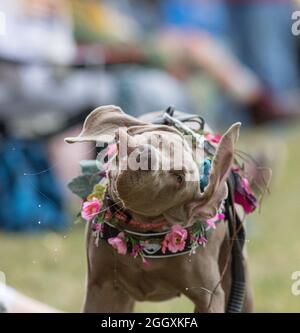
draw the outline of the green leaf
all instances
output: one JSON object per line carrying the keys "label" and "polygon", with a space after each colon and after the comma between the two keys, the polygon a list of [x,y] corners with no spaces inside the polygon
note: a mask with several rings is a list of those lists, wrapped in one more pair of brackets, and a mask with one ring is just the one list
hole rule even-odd
{"label": "green leaf", "polygon": [[83,199],[85,199],[89,194],[93,192],[93,189],[95,185],[96,184],[100,181],[101,177],[97,175],[83,175],[74,179],[68,184],[68,188],[76,195]]}
{"label": "green leaf", "polygon": [[97,162],[96,160],[82,160],[81,162],[80,160],[81,171],[82,169],[82,174],[87,175],[95,175],[93,174],[99,173],[100,170],[98,169]]}

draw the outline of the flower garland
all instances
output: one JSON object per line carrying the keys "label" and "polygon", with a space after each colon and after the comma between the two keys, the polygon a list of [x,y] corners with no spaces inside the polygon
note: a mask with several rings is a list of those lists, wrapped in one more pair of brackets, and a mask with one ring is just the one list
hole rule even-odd
{"label": "flower garland", "polygon": [[[170,230],[160,241],[159,245],[162,253],[166,254],[167,250],[170,254],[174,254],[182,252],[188,248],[191,255],[194,254],[196,250],[199,246],[205,247],[208,240],[208,232],[211,230],[216,229],[216,223],[217,223],[225,219],[225,215],[219,212],[216,216],[203,222],[203,221],[196,221],[194,225],[188,228],[185,228],[178,224],[173,225]],[[92,223],[92,230],[96,246],[99,246],[99,238],[103,236],[104,224],[109,221],[113,223],[118,221],[117,217],[113,217],[104,205],[103,201],[105,196],[106,186],[103,184],[96,184],[93,191],[82,204],[81,217],[87,222]],[[120,231],[115,237],[107,238],[107,243],[113,247],[120,255],[130,254],[134,258],[140,257],[146,267],[148,264],[143,251],[147,245],[147,242],[136,238],[124,231]]]}

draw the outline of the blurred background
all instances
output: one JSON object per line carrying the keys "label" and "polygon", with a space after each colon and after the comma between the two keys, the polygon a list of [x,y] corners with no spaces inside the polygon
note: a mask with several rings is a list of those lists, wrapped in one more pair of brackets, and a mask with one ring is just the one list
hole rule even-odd
{"label": "blurred background", "polygon": [[[300,179],[298,172],[300,153],[298,145],[300,138],[300,96],[299,83],[300,38],[292,34],[292,13],[300,8],[300,2],[285,0],[237,1],[221,0],[1,0],[0,7],[0,270],[6,279],[6,283],[26,295],[63,311],[80,311],[84,295],[86,270],[84,238],[84,225],[73,223],[81,203],[67,190],[67,183],[80,172],[79,160],[95,157],[94,148],[88,144],[68,146],[62,138],[78,134],[86,115],[95,107],[106,104],[120,105],[126,113],[136,116],[173,105],[181,111],[200,114],[216,132],[222,132],[236,120],[243,123],[239,147],[273,170],[271,193],[264,200],[261,211],[254,214],[247,221],[247,242],[252,280],[255,298],[255,310],[259,312],[298,312],[300,308],[300,297],[291,293],[292,273],[300,270],[298,255],[300,251],[298,214]],[[169,302],[137,304],[136,311],[147,312],[192,312],[192,304],[183,297]]]}

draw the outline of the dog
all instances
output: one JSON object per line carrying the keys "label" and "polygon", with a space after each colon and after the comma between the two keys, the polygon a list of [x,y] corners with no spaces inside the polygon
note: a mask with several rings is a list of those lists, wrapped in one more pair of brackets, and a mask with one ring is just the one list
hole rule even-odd
{"label": "dog", "polygon": [[[68,143],[85,142],[117,142],[117,151],[113,159],[118,167],[108,170],[107,175],[108,180],[107,191],[113,205],[129,214],[139,224],[133,225],[120,222],[117,228],[120,233],[125,229],[131,231],[140,231],[143,226],[157,228],[156,221],[165,221],[160,230],[169,230],[175,225],[183,228],[193,225],[194,221],[211,219],[218,213],[228,193],[226,181],[233,166],[235,145],[239,135],[240,123],[233,124],[226,132],[217,146],[212,162],[207,185],[202,192],[199,187],[200,176],[198,163],[190,146],[180,131],[172,126],[151,124],[147,119],[137,119],[126,114],[118,107],[110,105],[97,108],[86,118],[82,131],[78,137],[65,139]],[[128,253],[124,255],[119,254],[107,240],[100,237],[98,246],[95,245],[94,233],[92,229],[92,223],[88,223],[87,232],[87,288],[83,311],[104,313],[129,312],[133,311],[135,301],[164,301],[183,294],[193,302],[197,313],[215,312],[220,313],[225,312],[231,290],[230,251],[230,242],[226,221],[221,220],[214,231],[209,234],[206,246],[195,249],[194,254],[186,253],[179,255],[162,256],[148,259],[148,266],[143,264],[144,259],[138,255],[137,259]],[[128,147],[137,151],[136,160],[144,161],[147,156],[147,163],[155,166],[153,170],[139,168],[135,170],[120,167],[128,159],[129,151],[121,156],[120,145],[123,141],[129,142]],[[246,259],[243,259],[246,272],[246,289],[242,311],[251,313],[253,304]],[[165,170],[161,167],[162,157],[168,162],[174,162],[177,147],[181,147],[184,158],[179,168]],[[171,154],[166,153],[164,143],[168,146],[171,136],[173,145]],[[152,137],[157,139],[149,142]]]}

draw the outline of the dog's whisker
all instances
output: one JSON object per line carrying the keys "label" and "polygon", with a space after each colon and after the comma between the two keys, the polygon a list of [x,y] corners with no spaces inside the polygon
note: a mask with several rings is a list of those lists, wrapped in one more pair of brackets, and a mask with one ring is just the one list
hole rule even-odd
{"label": "dog's whisker", "polygon": [[[25,172],[22,174],[26,177],[38,176],[42,174],[46,173],[61,165],[64,165],[65,161],[60,161],[62,162],[57,162],[51,165],[46,169],[40,171],[34,172],[36,173]],[[85,152],[85,156],[86,155],[90,153],[94,152],[94,147]]]}
{"label": "dog's whisker", "polygon": [[187,291],[195,289],[199,289],[210,294],[211,296],[213,293],[214,292],[204,287],[194,286],[191,287],[186,287],[185,290]]}
{"label": "dog's whisker", "polygon": [[118,201],[113,204],[106,207],[104,208],[106,209],[100,210],[99,214],[106,211],[112,207],[120,203],[123,203],[120,201],[122,200]]}
{"label": "dog's whisker", "polygon": [[249,163],[250,162],[256,166],[259,167],[259,162],[253,157],[249,154],[241,150],[237,149],[235,149],[235,154],[239,157],[244,161]]}
{"label": "dog's whisker", "polygon": [[122,207],[118,207],[120,208],[118,209],[114,212],[113,212],[112,216],[115,216],[115,214],[122,210],[124,207],[125,206],[120,206]]}

